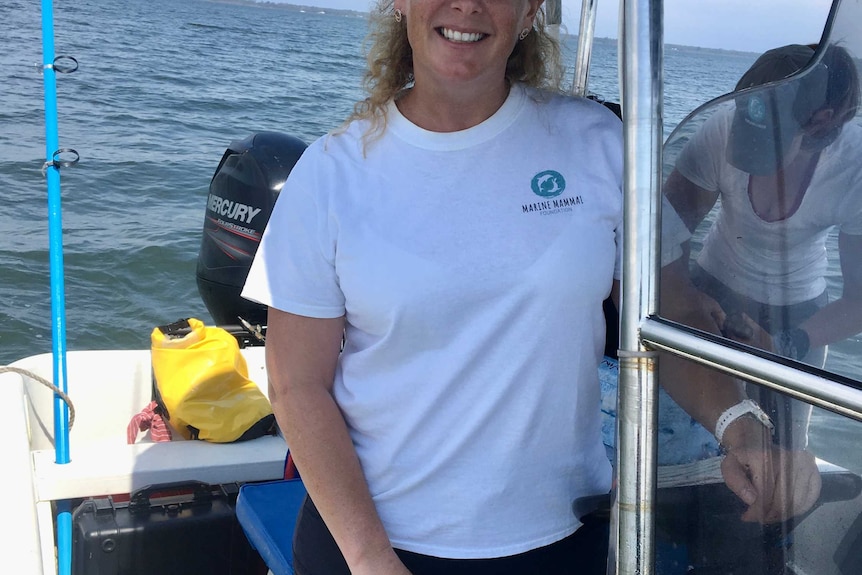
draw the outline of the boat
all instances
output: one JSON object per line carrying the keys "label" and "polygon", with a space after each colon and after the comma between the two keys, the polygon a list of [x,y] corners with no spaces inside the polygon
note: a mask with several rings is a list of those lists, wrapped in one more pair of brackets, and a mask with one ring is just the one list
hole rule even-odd
{"label": "boat", "polygon": [[[626,137],[626,210],[625,293],[619,320],[609,322],[620,331],[601,370],[614,384],[606,394],[618,488],[612,496],[573,502],[575,512],[604,510],[611,535],[610,565],[617,574],[731,573],[716,564],[694,560],[740,554],[745,546],[745,570],[732,573],[811,575],[846,575],[862,573],[862,472],[821,458],[817,462],[824,485],[817,503],[798,517],[768,527],[740,525],[741,504],[722,484],[719,454],[685,463],[658,465],[658,350],[788,394],[853,422],[862,421],[862,376],[859,371],[841,374],[764,353],[662,318],[657,298],[661,183],[683,140],[731,95],[704,104],[677,127],[663,151],[661,117],[662,3],[649,0],[621,0],[622,114]],[[206,525],[217,520],[230,531],[228,545],[206,545],[180,569],[162,566],[160,573],[218,573],[205,560],[214,557],[226,568],[221,551],[230,550],[230,573],[290,573],[290,549],[284,532],[277,533],[261,509],[290,515],[301,492],[301,480],[292,475],[286,444],[276,433],[241,442],[219,443],[179,438],[166,443],[146,435],[128,443],[128,422],[153,400],[152,350],[66,350],[63,342],[61,225],[52,220],[52,294],[56,299],[54,352],[22,358],[0,371],[1,427],[9,512],[0,545],[8,571],[24,575],[108,573],[134,573],[144,554],[122,542],[119,531],[109,533],[88,556],[75,551],[77,518],[84,512],[105,520],[103,531],[117,511],[154,513],[163,518],[195,516]],[[251,254],[254,246],[232,243],[237,237],[254,240],[254,232],[231,235],[229,221],[214,214],[203,233],[198,279],[201,294],[216,323],[235,335],[250,378],[265,394],[266,374],[264,358],[265,316],[238,297],[243,271],[211,263],[220,254]],[[231,170],[242,162],[264,167],[260,188],[270,194],[301,153],[304,144],[284,134],[262,133],[230,145],[219,165],[209,191],[221,201],[252,203],[248,189],[230,189]],[[841,44],[856,55],[862,54],[862,1],[834,0],[820,44]],[[575,86],[579,94],[586,95],[596,2],[583,1]],[[48,120],[46,168],[50,199],[59,202],[59,170],[75,162],[74,154],[60,150]],[[47,96],[54,73],[63,71],[54,59],[48,26],[45,71]],[[164,540],[149,557],[183,552]],[[254,206],[273,201],[265,193]],[[191,528],[178,537],[193,537]],[[52,112],[46,97],[46,117]]]}

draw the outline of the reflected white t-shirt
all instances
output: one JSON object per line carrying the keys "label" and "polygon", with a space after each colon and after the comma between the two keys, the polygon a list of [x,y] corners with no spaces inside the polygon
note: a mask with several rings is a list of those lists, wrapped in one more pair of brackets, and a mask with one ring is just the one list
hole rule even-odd
{"label": "reflected white t-shirt", "polygon": [[748,193],[749,175],[727,163],[725,153],[734,110],[731,106],[709,118],[683,149],[676,163],[677,170],[691,182],[707,190],[720,192],[721,208],[705,239],[697,261],[701,267],[737,293],[769,305],[790,305],[813,299],[825,291],[827,264],[826,239],[833,225],[848,235],[862,234],[862,128],[854,124],[846,125],[837,140],[822,151],[809,186],[797,211],[784,220],[771,222],[761,219],[753,210]]}

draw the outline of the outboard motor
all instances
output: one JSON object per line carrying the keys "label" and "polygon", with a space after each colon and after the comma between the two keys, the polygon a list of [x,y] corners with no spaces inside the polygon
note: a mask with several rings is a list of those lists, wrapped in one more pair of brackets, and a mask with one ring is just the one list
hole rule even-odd
{"label": "outboard motor", "polygon": [[295,137],[275,132],[260,132],[242,140],[232,142],[224,154],[210,183],[201,246],[198,258],[196,274],[199,294],[216,325],[238,325],[241,318],[253,325],[266,326],[267,307],[244,299],[240,295],[254,256],[278,195],[289,173],[307,146],[303,141]]}

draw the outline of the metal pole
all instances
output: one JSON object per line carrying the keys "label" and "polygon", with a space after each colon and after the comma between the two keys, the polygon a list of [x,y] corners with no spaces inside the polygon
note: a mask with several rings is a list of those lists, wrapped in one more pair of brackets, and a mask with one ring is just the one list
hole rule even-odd
{"label": "metal pole", "polygon": [[[45,105],[46,155],[45,169],[48,193],[49,255],[51,286],[53,376],[53,382],[62,392],[67,392],[66,344],[61,202],[59,165],[55,162],[59,147],[54,43],[53,6],[52,0],[41,0],[42,16],[43,70]],[[71,538],[72,528],[71,511],[67,502],[58,502],[57,539],[59,574],[64,575],[71,573]],[[55,463],[65,464],[70,461],[69,447],[68,408],[59,396],[55,395],[54,404]]]}
{"label": "metal pole", "polygon": [[657,352],[650,351],[640,342],[639,331],[641,322],[656,311],[658,302],[657,281],[659,270],[660,175],[662,134],[662,0],[623,0],[621,61],[625,156],[623,276],[620,317],[620,371],[618,404],[616,466],[618,481],[613,514],[611,548],[617,574],[642,575],[653,573],[655,556],[654,513],[657,462],[656,445],[658,385],[656,375]]}
{"label": "metal pole", "polygon": [[763,354],[729,346],[725,343],[720,343],[718,336],[700,333],[693,329],[660,318],[649,318],[641,326],[641,337],[653,347],[669,351],[688,359],[787,394],[797,399],[862,422],[862,390],[856,382],[810,366],[800,366],[792,367],[786,363],[770,359]]}
{"label": "metal pole", "polygon": [[562,21],[562,11],[561,6],[562,0],[545,0],[544,5],[546,30],[557,40],[559,40],[560,28]]}
{"label": "metal pole", "polygon": [[588,80],[594,34],[597,5],[597,0],[582,0],[582,6],[578,39],[578,48],[577,52],[573,85],[573,94],[580,96],[587,96]]}
{"label": "metal pole", "polygon": [[[48,193],[49,254],[51,285],[52,323],[52,346],[54,365],[53,381],[62,391],[67,392],[64,279],[60,178],[60,171],[54,160],[59,147],[57,111],[56,74],[54,67],[54,34],[52,13],[53,9],[52,0],[43,0],[43,68],[45,99],[46,152],[46,173]],[[55,413],[54,422],[56,463],[69,463],[68,427],[68,407],[59,396],[55,396]]]}

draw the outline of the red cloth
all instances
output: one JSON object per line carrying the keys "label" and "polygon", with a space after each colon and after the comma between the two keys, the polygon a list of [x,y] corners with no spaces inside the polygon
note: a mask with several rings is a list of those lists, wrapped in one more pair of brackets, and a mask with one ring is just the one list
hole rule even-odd
{"label": "red cloth", "polygon": [[292,479],[299,478],[299,474],[294,462],[292,456],[288,450],[285,462],[284,473],[284,479]]}
{"label": "red cloth", "polygon": [[158,404],[154,400],[148,405],[142,411],[133,417],[127,428],[127,444],[135,444],[139,432],[149,430],[151,439],[156,442],[170,441],[172,439],[170,429],[161,414],[157,412]]}

